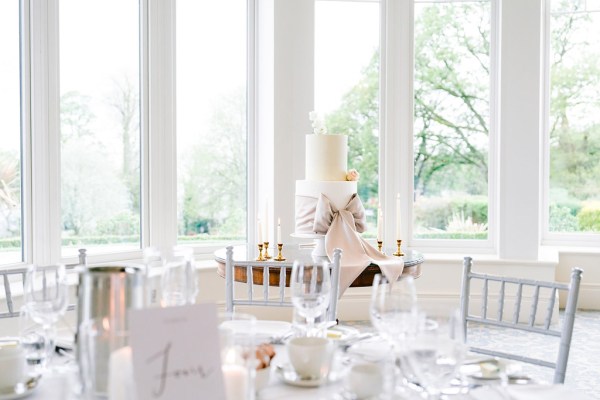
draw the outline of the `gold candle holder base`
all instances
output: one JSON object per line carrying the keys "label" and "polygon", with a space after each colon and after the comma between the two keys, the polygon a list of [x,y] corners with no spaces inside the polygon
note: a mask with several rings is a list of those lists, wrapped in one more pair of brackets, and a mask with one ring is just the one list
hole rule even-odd
{"label": "gold candle holder base", "polygon": [[263,256],[265,260],[266,260],[273,258],[269,255],[268,250],[269,246],[269,242],[264,242],[264,254]]}
{"label": "gold candle holder base", "polygon": [[378,249],[380,253],[383,253],[382,248],[383,242],[378,240],[377,243],[378,245]]}
{"label": "gold candle holder base", "polygon": [[287,259],[282,256],[282,250],[283,244],[279,243],[278,245],[277,243],[278,251],[278,255],[273,259],[276,261],[284,261]]}
{"label": "gold candle holder base", "polygon": [[265,258],[263,256],[263,244],[258,244],[259,255],[258,256],[256,259],[256,261],[265,261]]}
{"label": "gold candle holder base", "polygon": [[395,256],[404,256],[404,254],[401,249],[401,246],[402,240],[398,239],[397,242],[397,252],[392,254]]}

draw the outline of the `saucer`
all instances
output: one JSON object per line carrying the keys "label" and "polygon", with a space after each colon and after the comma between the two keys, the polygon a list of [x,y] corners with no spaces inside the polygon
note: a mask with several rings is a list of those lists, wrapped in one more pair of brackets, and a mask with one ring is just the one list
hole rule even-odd
{"label": "saucer", "polygon": [[328,377],[316,378],[309,378],[298,375],[290,364],[284,364],[275,366],[275,373],[285,383],[293,386],[302,387],[317,387],[332,382],[338,381],[343,375],[332,370],[330,372]]}
{"label": "saucer", "polygon": [[32,394],[38,384],[41,377],[40,375],[37,376],[29,377],[24,381],[18,384],[11,388],[0,389],[0,400],[8,400],[19,399],[24,398]]}

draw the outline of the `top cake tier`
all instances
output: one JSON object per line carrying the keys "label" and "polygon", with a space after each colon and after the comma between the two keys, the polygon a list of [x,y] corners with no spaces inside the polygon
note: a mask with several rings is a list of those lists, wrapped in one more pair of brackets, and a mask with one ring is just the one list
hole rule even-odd
{"label": "top cake tier", "polygon": [[322,181],[346,181],[348,148],[347,141],[347,136],[343,135],[322,134],[318,135],[314,134],[310,134],[306,136],[306,162],[305,169],[306,175],[305,180]]}

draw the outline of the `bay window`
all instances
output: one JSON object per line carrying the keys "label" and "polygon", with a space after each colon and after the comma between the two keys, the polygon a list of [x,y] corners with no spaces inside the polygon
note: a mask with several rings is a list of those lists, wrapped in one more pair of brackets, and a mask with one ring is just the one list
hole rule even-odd
{"label": "bay window", "polygon": [[493,75],[492,50],[492,1],[453,1],[432,2],[416,0],[414,6],[414,119],[413,154],[414,164],[413,239],[468,239],[479,241],[488,239],[490,230],[489,209],[495,205],[490,195],[490,156],[490,137],[495,134],[492,125],[491,84]]}
{"label": "bay window", "polygon": [[368,230],[364,233],[366,237],[375,237],[377,212],[379,204],[379,120],[380,44],[380,3],[373,1],[315,1],[315,81],[314,100],[315,110],[325,115],[327,128],[330,133],[348,135],[348,168],[357,170],[360,175],[358,193],[366,209]]}
{"label": "bay window", "polygon": [[[63,256],[76,255],[78,248],[85,247],[91,253],[141,249],[140,217],[142,204],[141,190],[140,115],[140,16],[139,2],[135,0],[85,1],[59,0],[60,74],[60,162],[62,249]],[[109,30],[106,21],[111,21]]]}
{"label": "bay window", "polygon": [[0,5],[0,52],[2,56],[0,80],[0,225],[0,264],[16,263],[22,261],[22,189],[21,126],[20,57],[20,16],[19,3],[15,1],[2,1]]}
{"label": "bay window", "polygon": [[547,85],[546,96],[547,113],[546,117],[547,157],[547,183],[545,211],[545,229],[547,241],[561,243],[573,243],[598,242],[600,230],[600,123],[598,116],[600,112],[600,44],[596,38],[600,36],[600,2],[589,1],[584,2],[553,0],[548,3]]}
{"label": "bay window", "polygon": [[229,0],[213,2],[200,2],[193,0],[178,0],[176,17],[177,135],[177,199],[178,243],[200,245],[205,244],[242,242],[246,240],[247,202],[247,40],[247,5],[245,0]]}

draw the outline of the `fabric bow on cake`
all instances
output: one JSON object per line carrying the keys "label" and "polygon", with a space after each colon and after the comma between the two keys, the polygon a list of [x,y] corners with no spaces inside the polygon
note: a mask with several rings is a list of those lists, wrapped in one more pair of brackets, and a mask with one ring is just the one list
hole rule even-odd
{"label": "fabric bow on cake", "polygon": [[297,232],[325,234],[325,244],[327,255],[331,258],[335,247],[344,250],[341,260],[340,283],[340,296],[362,272],[366,267],[373,263],[378,265],[384,275],[392,282],[396,281],[402,273],[404,262],[403,257],[392,257],[384,255],[372,246],[358,234],[366,231],[366,219],[364,207],[358,195],[354,194],[344,209],[338,210],[326,196],[322,194],[317,198],[302,196],[296,197]]}

